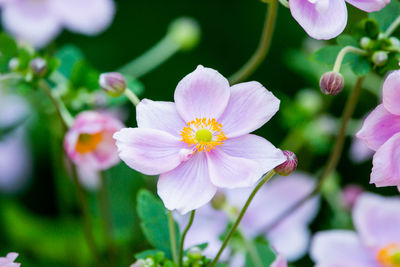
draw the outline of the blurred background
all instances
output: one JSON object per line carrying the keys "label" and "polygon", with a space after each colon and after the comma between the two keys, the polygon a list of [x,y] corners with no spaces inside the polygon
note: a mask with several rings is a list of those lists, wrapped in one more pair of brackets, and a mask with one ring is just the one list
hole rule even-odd
{"label": "blurred background", "polygon": [[[11,115],[22,114],[20,118],[29,117],[19,128],[16,138],[0,149],[0,256],[12,251],[20,252],[19,262],[24,266],[90,266],[86,245],[83,238],[73,185],[65,173],[62,144],[57,119],[52,112],[47,112],[51,103],[38,104],[37,99],[20,104],[17,100],[0,98],[0,126],[6,125]],[[151,72],[139,78],[144,89],[139,98],[171,101],[177,83],[200,64],[217,70],[226,77],[238,70],[248,59],[257,47],[266,12],[266,5],[259,1],[236,1],[219,0],[190,1],[176,0],[166,1],[150,0],[144,1],[116,0],[117,9],[113,24],[103,33],[93,38],[64,31],[44,52],[53,54],[69,43],[80,49],[88,65],[101,72],[113,71],[142,54],[165,36],[169,24],[178,17],[190,17],[197,20],[201,28],[201,39],[197,47],[189,51],[180,52]],[[277,115],[257,132],[282,149],[296,149],[299,160],[298,169],[314,174],[318,173],[326,160],[336,133],[338,123],[349,89],[336,97],[321,95],[318,84],[319,76],[331,67],[312,61],[310,54],[325,43],[309,39],[292,17],[288,9],[280,6],[274,37],[269,55],[249,80],[257,80],[281,99],[281,108]],[[122,163],[107,172],[113,218],[116,229],[116,237],[121,246],[120,266],[128,266],[134,261],[133,253],[150,247],[140,230],[139,220],[135,211],[137,190],[143,186],[155,192],[156,177],[146,177],[132,170]],[[351,149],[355,149],[351,135],[361,126],[359,120],[353,120],[337,171],[324,190],[324,196],[319,213],[312,225],[313,231],[331,228],[351,228],[350,213],[339,205],[337,199],[340,188],[348,184],[358,184],[366,190],[389,195],[397,193],[395,188],[377,188],[368,184],[371,167],[371,161],[366,151],[365,160],[351,158]],[[354,118],[361,119],[380,102],[381,77],[372,76],[365,83],[368,89],[363,91]],[[132,127],[136,125],[135,112],[130,103],[126,103],[119,111],[126,120],[126,125]],[[365,14],[349,6],[348,32]],[[98,214],[95,193],[90,193],[90,209],[93,214]],[[7,168],[15,167],[21,171],[14,178],[7,177]],[[307,256],[294,264],[294,266],[311,266],[311,262]],[[349,74],[345,77],[348,88],[354,83],[355,75]],[[96,236],[101,236],[101,224],[95,221]],[[22,149],[12,153],[14,145]]]}

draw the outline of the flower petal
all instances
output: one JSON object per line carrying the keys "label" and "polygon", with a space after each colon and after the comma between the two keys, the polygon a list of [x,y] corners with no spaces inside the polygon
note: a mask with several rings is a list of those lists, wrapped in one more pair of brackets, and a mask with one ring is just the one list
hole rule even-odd
{"label": "flower petal", "polygon": [[392,72],[386,79],[383,85],[383,104],[386,109],[391,113],[395,114],[396,115],[400,115],[400,105],[399,107],[400,99],[400,70],[399,70]]}
{"label": "flower petal", "polygon": [[289,3],[291,14],[306,32],[314,39],[331,39],[339,35],[344,29],[347,23],[347,8],[344,0],[319,0],[315,1],[305,0],[290,0]]}
{"label": "flower petal", "polygon": [[310,253],[311,257],[318,266],[325,267],[332,267],[336,266],[345,267],[361,266],[366,267],[375,267],[376,265],[370,253],[365,249],[356,233],[352,231],[342,230],[332,230],[330,231],[325,231],[316,233],[313,238],[311,245]]}
{"label": "flower petal", "polygon": [[385,7],[386,5],[390,3],[390,0],[346,0],[346,2],[366,12],[371,12],[378,11]]}
{"label": "flower petal", "polygon": [[369,193],[364,193],[358,200],[353,210],[353,221],[360,236],[360,237],[368,247],[379,248],[394,243],[398,243],[400,239],[400,212],[399,214],[400,206],[400,198],[396,197],[384,197]]}
{"label": "flower petal", "polygon": [[175,103],[171,102],[153,101],[147,99],[143,99],[136,107],[137,119],[137,123],[139,128],[149,128],[156,129],[167,132],[171,134],[180,138],[180,131],[187,125],[182,119],[178,113],[176,109]]}
{"label": "flower petal", "polygon": [[400,116],[395,115],[388,112],[382,104],[374,109],[368,116],[365,120],[361,129],[357,132],[356,137],[364,141],[367,146],[372,149],[376,151],[390,138],[396,133],[400,132]]}
{"label": "flower petal", "polygon": [[61,0],[51,1],[53,11],[61,20],[66,27],[72,31],[90,35],[98,34],[105,29],[111,24],[115,11],[114,1],[110,0],[67,0],[69,1]]}
{"label": "flower petal", "polygon": [[208,164],[210,173],[210,177],[213,184],[219,187],[233,188],[244,187],[249,187],[255,184],[261,177],[264,173],[261,167],[257,161],[238,157],[233,157],[220,150],[216,149],[212,151],[207,153]]}
{"label": "flower petal", "polygon": [[61,25],[58,18],[52,13],[51,9],[47,3],[47,1],[16,1],[4,4],[2,12],[3,22],[4,28],[18,39],[29,43],[37,47],[42,47],[52,40],[61,30]]}
{"label": "flower petal", "polygon": [[223,125],[224,132],[228,138],[240,136],[251,132],[259,128],[272,118],[271,117],[279,110],[280,101],[271,92],[266,89],[258,82],[247,82],[235,85],[231,87],[231,92],[228,104],[224,112],[218,121]]}
{"label": "flower petal", "polygon": [[377,187],[390,186],[396,186],[400,185],[400,133],[398,133],[393,136],[377,150],[373,158],[373,166],[371,174],[371,178],[370,183],[374,183]]}
{"label": "flower petal", "polygon": [[265,139],[256,135],[250,134],[249,134],[235,138],[228,138],[224,143],[221,148],[225,153],[231,156],[242,158],[250,159],[258,162],[262,169],[262,172],[265,173],[271,170],[282,163],[286,161],[286,157],[280,149],[278,149]]}
{"label": "flower petal", "polygon": [[285,227],[278,231],[274,231],[268,235],[268,239],[271,243],[274,248],[281,253],[286,258],[290,261],[293,261],[298,259],[305,255],[308,249],[311,234],[307,227],[303,226],[296,226],[292,225],[291,227]]}
{"label": "flower petal", "polygon": [[216,192],[216,187],[211,183],[208,169],[206,156],[202,153],[196,153],[192,158],[171,171],[161,174],[158,183],[158,194],[163,201],[167,209],[172,210],[178,210],[182,215],[190,211],[198,208],[210,201]]}
{"label": "flower petal", "polygon": [[174,97],[177,109],[182,118],[187,122],[199,118],[211,118],[218,119],[225,109],[229,100],[230,90],[229,84],[226,78],[213,69],[205,68],[201,65],[196,68],[196,70],[184,77],[177,86]]}
{"label": "flower petal", "polygon": [[181,163],[180,150],[183,149],[183,143],[177,138],[168,133],[153,129],[143,128],[125,128],[114,134],[114,139],[117,140],[116,144],[118,148],[120,158],[129,166],[134,169],[148,175],[155,175],[169,171],[177,167]]}

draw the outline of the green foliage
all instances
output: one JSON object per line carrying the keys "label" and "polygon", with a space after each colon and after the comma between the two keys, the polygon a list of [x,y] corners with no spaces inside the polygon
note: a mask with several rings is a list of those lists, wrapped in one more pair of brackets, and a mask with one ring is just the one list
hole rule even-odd
{"label": "green foliage", "polygon": [[[275,252],[272,250],[267,241],[266,241],[262,239],[258,239],[254,240],[253,245],[256,250],[254,253],[257,253],[258,257],[262,264],[262,266],[269,266],[273,263],[276,258]],[[246,252],[246,267],[256,267],[257,265],[253,263],[252,256],[251,258],[250,252]]]}
{"label": "green foliage", "polygon": [[400,2],[397,0],[392,0],[387,6],[380,11],[379,12],[375,12],[369,13],[369,17],[375,20],[379,25],[381,31],[385,31],[398,16],[399,16],[400,12]]}
{"label": "green foliage", "polygon": [[61,61],[61,64],[58,70],[63,75],[68,78],[71,76],[73,69],[76,63],[83,60],[84,58],[82,51],[77,47],[73,45],[65,45],[59,49],[55,55],[56,58]]}
{"label": "green foliage", "polygon": [[[137,211],[139,216],[141,220],[141,225],[143,232],[150,244],[152,244],[156,248],[166,253],[167,257],[171,258],[171,252],[167,212],[162,202],[151,194],[148,190],[143,189],[138,192],[137,198]],[[175,224],[176,229],[176,244],[179,244],[180,237],[179,236],[179,230],[177,224]]]}
{"label": "green foliage", "polygon": [[371,63],[369,59],[367,57],[359,55],[354,55],[354,59],[350,64],[351,67],[354,73],[358,76],[364,76],[368,74],[372,69]]}

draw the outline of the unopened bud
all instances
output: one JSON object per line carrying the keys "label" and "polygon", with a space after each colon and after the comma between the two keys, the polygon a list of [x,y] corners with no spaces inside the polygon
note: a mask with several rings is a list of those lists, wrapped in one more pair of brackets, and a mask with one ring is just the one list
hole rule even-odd
{"label": "unopened bud", "polygon": [[189,50],[196,46],[200,40],[200,36],[201,32],[200,27],[197,21],[191,18],[183,17],[177,19],[172,22],[169,28],[169,34],[176,43],[180,46],[182,50]]}
{"label": "unopened bud", "polygon": [[360,40],[360,47],[364,49],[366,49],[370,48],[370,47],[372,43],[371,39],[368,37],[362,37]]}
{"label": "unopened bud", "polygon": [[30,61],[30,67],[34,75],[35,76],[39,77],[44,76],[47,70],[47,64],[45,59],[41,58],[36,58]]}
{"label": "unopened bud", "polygon": [[388,55],[387,52],[381,51],[376,51],[378,52],[374,52],[372,56],[372,62],[377,66],[381,66],[385,65],[388,59]]}
{"label": "unopened bud", "polygon": [[136,262],[129,266],[132,267],[145,267],[146,265],[146,264],[145,260],[141,259],[137,260]]}
{"label": "unopened bud", "polygon": [[331,72],[327,72],[321,77],[320,82],[320,88],[322,92],[323,93],[327,95],[336,95],[341,92],[344,86],[344,81],[343,77],[340,73],[332,71]]}
{"label": "unopened bud", "polygon": [[18,68],[20,63],[18,58],[12,58],[9,62],[8,66],[10,71],[16,71]]}
{"label": "unopened bud", "polygon": [[200,260],[202,257],[202,252],[200,248],[196,247],[191,247],[193,248],[189,248],[191,249],[189,250],[187,255],[189,259],[196,260]]}
{"label": "unopened bud", "polygon": [[111,96],[116,97],[120,96],[121,95],[125,92],[126,88],[126,81],[125,77],[121,74],[117,72],[112,72],[108,73],[104,73],[100,75],[99,82],[100,86],[105,92]]}
{"label": "unopened bud", "polygon": [[276,173],[282,176],[287,176],[294,172],[296,169],[297,168],[298,160],[296,156],[293,152],[286,150],[282,153],[286,156],[287,160],[278,166],[274,169]]}
{"label": "unopened bud", "polygon": [[213,208],[217,210],[221,210],[224,206],[226,203],[226,198],[225,194],[221,192],[217,192],[211,201],[211,204]]}
{"label": "unopened bud", "polygon": [[394,37],[390,37],[389,39],[392,45],[392,46],[396,46],[399,47],[400,45],[400,40],[398,38]]}

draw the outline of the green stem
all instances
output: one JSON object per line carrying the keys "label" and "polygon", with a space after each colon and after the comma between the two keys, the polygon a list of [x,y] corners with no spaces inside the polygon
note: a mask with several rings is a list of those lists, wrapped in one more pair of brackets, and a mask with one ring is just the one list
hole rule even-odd
{"label": "green stem", "polygon": [[124,74],[132,75],[133,77],[138,78],[151,71],[160,65],[180,50],[179,46],[168,34],[149,50],[140,56],[129,63],[120,68],[118,71]]}
{"label": "green stem", "polygon": [[325,168],[322,174],[319,176],[317,185],[314,188],[310,193],[301,199],[288,209],[281,214],[266,228],[266,232],[270,231],[274,228],[288,216],[294,212],[315,195],[322,189],[322,187],[331,174],[336,168],[338,164],[343,148],[345,140],[347,126],[354,112],[356,106],[358,102],[363,82],[366,77],[359,77],[356,82],[350,95],[347,101],[345,108],[343,112],[340,129],[338,134],[336,138],[335,144],[333,150],[332,150]]}
{"label": "green stem", "polygon": [[172,213],[169,209],[168,211],[168,222],[170,241],[171,249],[173,260],[176,265],[178,265],[178,257],[176,240],[175,223]]}
{"label": "green stem", "polygon": [[229,81],[233,84],[243,81],[253,73],[261,63],[266,56],[269,50],[271,43],[276,21],[278,6],[278,0],[272,0],[268,2],[268,6],[267,13],[264,25],[260,42],[257,49],[247,63],[229,78]]}
{"label": "green stem", "polygon": [[368,53],[364,50],[360,49],[356,47],[351,46],[347,46],[343,48],[342,48],[338,54],[334,65],[333,70],[335,72],[339,72],[344,58],[346,54],[350,52],[362,55],[366,55]]}
{"label": "green stem", "polygon": [[98,249],[97,249],[95,240],[91,229],[91,225],[89,211],[86,196],[83,188],[78,178],[76,167],[73,163],[71,163],[72,175],[73,181],[76,187],[78,200],[82,215],[82,221],[84,233],[88,247],[92,254],[96,262],[96,266],[101,266],[100,263],[101,263],[100,256]]}
{"label": "green stem", "polygon": [[99,206],[103,224],[104,230],[104,235],[108,251],[109,249],[109,255],[113,266],[114,265],[115,255],[117,251],[115,245],[113,237],[113,228],[112,217],[110,209],[110,204],[106,178],[105,172],[100,172],[101,182],[99,193]]}
{"label": "green stem", "polygon": [[385,30],[384,36],[387,37],[391,36],[395,30],[396,30],[398,26],[399,28],[400,22],[400,16],[396,18],[396,21],[395,19],[391,25],[390,25],[386,31]]}
{"label": "green stem", "polygon": [[253,190],[239,214],[238,217],[230,230],[228,234],[225,238],[221,247],[218,252],[216,256],[209,266],[210,267],[211,267],[215,266],[228,243],[231,238],[239,225],[241,221],[251,202],[258,191],[267,181],[271,179],[275,172],[276,171],[272,170],[271,171],[264,175],[263,177]]}
{"label": "green stem", "polygon": [[191,226],[192,226],[195,214],[195,210],[193,210],[190,215],[190,217],[187,225],[182,234],[180,242],[179,259],[179,267],[182,267],[183,265],[183,259],[184,241],[187,234]]}
{"label": "green stem", "polygon": [[125,94],[132,103],[135,107],[136,106],[140,103],[140,99],[136,96],[136,94],[129,89],[127,88],[124,93],[125,93]]}

